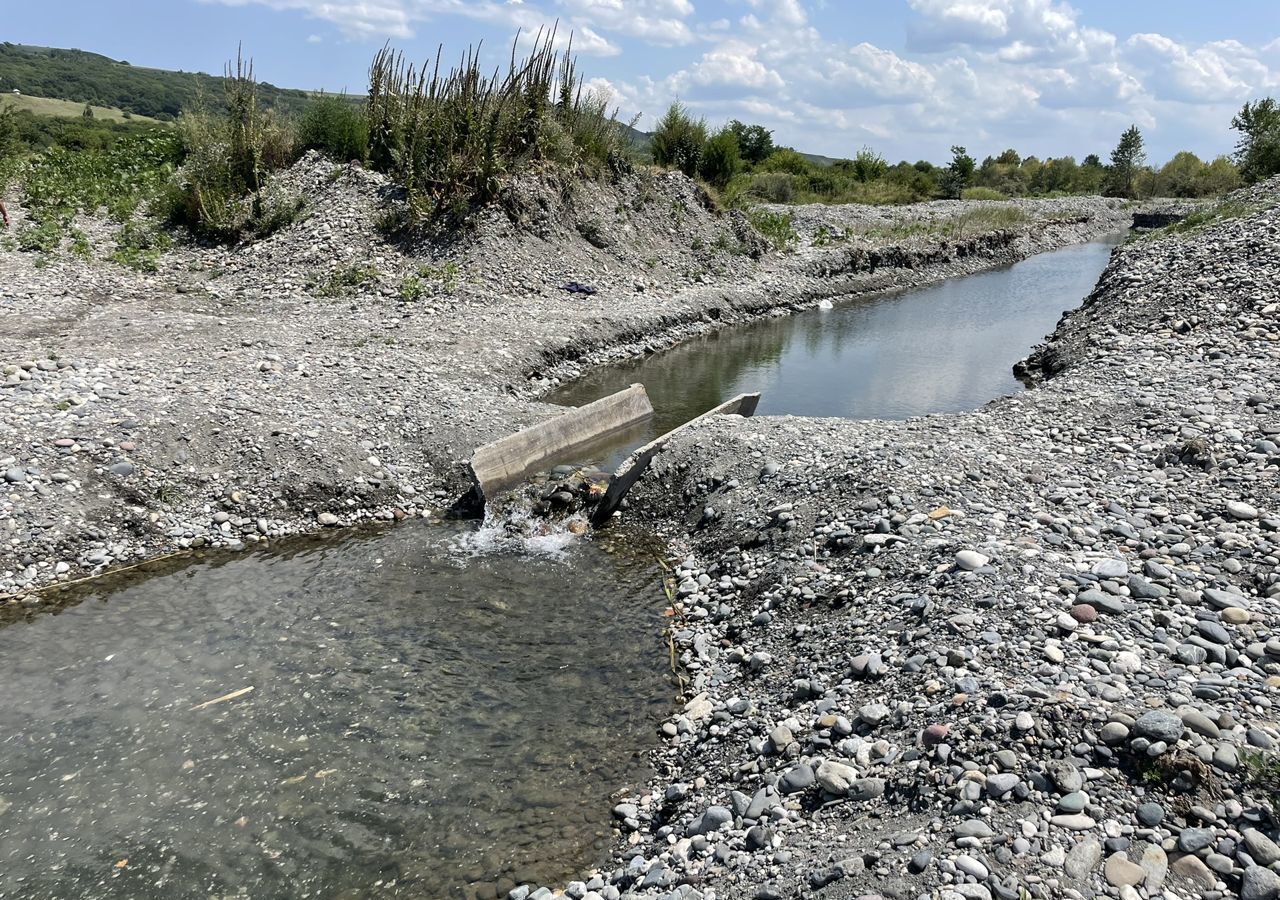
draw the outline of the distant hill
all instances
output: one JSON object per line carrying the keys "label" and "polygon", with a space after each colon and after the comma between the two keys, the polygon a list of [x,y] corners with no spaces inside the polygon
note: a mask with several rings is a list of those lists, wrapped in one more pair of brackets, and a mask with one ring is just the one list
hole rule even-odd
{"label": "distant hill", "polygon": [[[210,99],[219,99],[222,93],[223,77],[132,66],[127,62],[80,50],[40,47],[0,42],[0,93],[10,94],[15,89],[21,93],[128,111],[132,114],[165,120],[175,118],[184,106],[191,106],[201,92]],[[297,111],[315,95],[305,91],[279,88],[263,82],[259,90],[259,99],[264,105],[287,111]]]}
{"label": "distant hill", "polygon": [[[46,98],[28,94],[16,94],[6,92],[0,94],[0,108],[10,108],[28,111],[37,116],[44,116],[79,119],[84,117],[84,102]],[[105,107],[91,104],[93,118],[112,122],[131,120],[138,123],[156,123],[154,118],[123,111],[117,107]]]}

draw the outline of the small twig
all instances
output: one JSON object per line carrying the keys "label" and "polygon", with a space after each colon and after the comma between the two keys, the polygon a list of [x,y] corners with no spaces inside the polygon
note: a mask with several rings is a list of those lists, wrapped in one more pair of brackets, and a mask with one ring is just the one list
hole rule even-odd
{"label": "small twig", "polygon": [[255,686],[247,686],[224,695],[204,702],[191,707],[191,711],[195,711],[238,698],[253,691]]}

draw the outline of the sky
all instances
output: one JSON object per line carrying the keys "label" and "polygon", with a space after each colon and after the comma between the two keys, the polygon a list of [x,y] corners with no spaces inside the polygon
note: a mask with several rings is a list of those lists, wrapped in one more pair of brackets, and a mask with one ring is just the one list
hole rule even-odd
{"label": "sky", "polygon": [[0,0],[5,41],[90,50],[145,66],[219,72],[241,41],[260,78],[280,86],[363,93],[372,53],[388,41],[412,59],[428,60],[441,45],[448,60],[480,41],[493,65],[505,62],[518,29],[526,35],[558,21],[562,39],[572,34],[580,70],[596,89],[609,91],[624,120],[639,113],[647,131],[675,98],[716,127],[732,117],[771,128],[777,142],[808,152],[848,158],[865,145],[890,159],[946,161],[952,144],[962,144],[978,159],[1011,146],[1025,156],[1107,155],[1130,123],[1142,129],[1150,161],[1158,164],[1184,148],[1208,159],[1233,149],[1232,116],[1246,100],[1280,94],[1280,17],[1274,0],[1076,0],[676,0],[44,0]]}

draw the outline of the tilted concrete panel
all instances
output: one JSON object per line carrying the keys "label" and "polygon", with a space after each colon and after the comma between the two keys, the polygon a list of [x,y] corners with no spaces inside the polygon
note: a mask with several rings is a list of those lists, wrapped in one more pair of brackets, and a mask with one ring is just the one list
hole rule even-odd
{"label": "tilted concrete panel", "polygon": [[470,474],[483,499],[506,487],[512,486],[535,472],[543,471],[607,436],[650,418],[654,412],[643,384],[634,384],[628,388],[584,406],[573,409],[477,449],[469,463]]}
{"label": "tilted concrete panel", "polygon": [[600,524],[614,512],[625,495],[635,484],[647,468],[653,458],[671,438],[699,422],[713,416],[726,415],[752,416],[755,412],[761,395],[757,393],[739,395],[659,437],[633,452],[615,471],[605,495],[593,514],[593,523]]}

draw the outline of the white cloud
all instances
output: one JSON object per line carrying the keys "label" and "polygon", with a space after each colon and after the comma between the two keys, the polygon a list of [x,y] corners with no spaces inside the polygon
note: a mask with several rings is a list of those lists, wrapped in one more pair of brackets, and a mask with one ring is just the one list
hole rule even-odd
{"label": "white cloud", "polygon": [[1192,49],[1160,34],[1145,33],[1132,36],[1125,44],[1126,60],[1141,74],[1152,95],[1164,99],[1173,99],[1193,103],[1209,103],[1247,99],[1252,92],[1272,89],[1277,83],[1277,74],[1258,58],[1255,52],[1236,41],[1215,42]]}
{"label": "white cloud", "polygon": [[593,27],[622,34],[660,45],[684,45],[693,42],[694,35],[687,21],[696,12],[693,4],[687,0],[559,0],[559,4],[567,10],[574,22],[588,23]]}
{"label": "white cloud", "polygon": [[695,85],[712,85],[735,86],[752,91],[781,89],[785,83],[781,75],[763,64],[756,57],[756,49],[753,45],[736,41],[727,41],[708,52],[689,70],[688,80]]}

